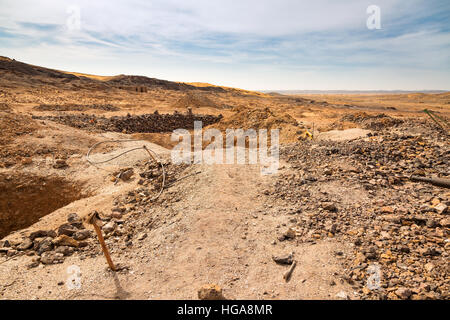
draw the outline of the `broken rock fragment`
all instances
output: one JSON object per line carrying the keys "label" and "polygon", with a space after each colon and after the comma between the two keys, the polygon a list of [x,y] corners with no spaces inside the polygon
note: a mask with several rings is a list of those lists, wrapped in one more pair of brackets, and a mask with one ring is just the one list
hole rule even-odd
{"label": "broken rock fragment", "polygon": [[72,237],[73,237],[73,239],[80,241],[80,240],[84,240],[90,237],[92,232],[86,229],[84,230],[80,230],[74,233]]}
{"label": "broken rock fragment", "polygon": [[323,205],[323,209],[331,212],[337,212],[338,210],[337,206],[333,203],[324,203]]}
{"label": "broken rock fragment", "polygon": [[448,206],[443,203],[440,203],[433,208],[435,209],[437,213],[441,214],[445,214],[448,210]]}
{"label": "broken rock fragment", "polygon": [[201,300],[226,300],[224,296],[223,297],[222,289],[220,286],[213,284],[209,284],[202,286],[198,291],[198,298]]}
{"label": "broken rock fragment", "polygon": [[50,237],[46,237],[48,238],[45,238],[37,244],[37,250],[36,250],[39,255],[43,254],[45,252],[51,251],[53,248],[52,238]]}
{"label": "broken rock fragment", "polygon": [[37,238],[46,237],[52,237],[52,238],[56,237],[56,232],[52,230],[37,230],[39,231],[32,232],[29,237],[32,241]]}
{"label": "broken rock fragment", "polygon": [[279,241],[282,241],[290,239],[294,239],[296,237],[296,233],[294,229],[290,228],[280,236],[278,238]]}
{"label": "broken rock fragment", "polygon": [[280,264],[284,264],[289,265],[293,263],[293,257],[292,253],[289,254],[277,256],[273,256],[272,258],[276,263]]}
{"label": "broken rock fragment", "polygon": [[17,249],[21,251],[26,250],[32,247],[33,246],[33,242],[29,238],[25,238],[19,245],[18,247],[17,245]]}
{"label": "broken rock fragment", "polygon": [[62,225],[58,228],[58,235],[63,235],[72,236],[77,230],[77,228],[76,228],[70,224],[66,223]]}
{"label": "broken rock fragment", "polygon": [[65,256],[61,253],[58,253],[53,251],[49,251],[42,254],[40,261],[44,264],[51,264],[62,263],[64,260],[63,256]]}
{"label": "broken rock fragment", "polygon": [[72,247],[66,246],[60,246],[55,249],[56,254],[57,253],[60,253],[64,255],[65,256],[69,256],[73,254],[74,253],[74,249]]}
{"label": "broken rock fragment", "polygon": [[123,181],[127,181],[133,176],[134,172],[135,171],[131,168],[129,169],[125,169],[127,170],[123,171],[119,174],[119,178],[123,180]]}
{"label": "broken rock fragment", "polygon": [[62,169],[68,167],[68,165],[66,161],[62,159],[57,159],[54,164],[53,167],[53,168],[58,169]]}
{"label": "broken rock fragment", "polygon": [[59,236],[53,240],[53,244],[61,246],[63,246],[78,247],[79,245],[78,241],[66,235],[61,235]]}
{"label": "broken rock fragment", "polygon": [[111,221],[109,222],[102,227],[104,228],[102,228],[105,233],[110,233],[114,231],[116,227],[116,223],[113,221]]}

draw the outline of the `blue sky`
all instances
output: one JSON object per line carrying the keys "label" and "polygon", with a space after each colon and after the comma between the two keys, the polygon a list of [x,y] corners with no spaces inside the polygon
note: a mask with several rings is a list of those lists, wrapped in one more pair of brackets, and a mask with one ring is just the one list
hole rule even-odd
{"label": "blue sky", "polygon": [[[106,75],[135,74],[177,81],[196,81],[257,90],[417,90],[450,89],[450,0],[370,0],[351,0],[279,1],[253,0],[229,1],[217,0],[194,0],[70,1],[40,1],[0,0],[0,54],[29,63],[64,70]],[[369,30],[366,25],[369,14],[365,11],[370,4],[381,8],[381,30]],[[78,9],[80,14],[79,28],[72,23]]]}

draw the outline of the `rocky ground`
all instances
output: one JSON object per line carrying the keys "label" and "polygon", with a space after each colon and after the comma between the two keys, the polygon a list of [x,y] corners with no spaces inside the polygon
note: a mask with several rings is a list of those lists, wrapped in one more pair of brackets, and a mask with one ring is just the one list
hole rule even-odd
{"label": "rocky ground", "polygon": [[[344,142],[315,140],[283,146],[281,150],[282,166],[279,176],[258,178],[257,168],[220,166],[174,166],[166,159],[167,189],[157,201],[150,200],[160,188],[161,170],[156,164],[140,163],[137,170],[125,175],[112,174],[112,183],[135,176],[136,187],[115,199],[108,212],[101,212],[102,228],[109,249],[120,270],[120,290],[98,298],[196,298],[196,288],[204,294],[202,283],[219,283],[226,298],[322,298],[345,299],[448,299],[449,285],[448,268],[449,190],[409,181],[410,174],[447,176],[450,149],[445,137],[426,121],[406,121],[389,130],[374,131],[367,136]],[[66,222],[52,230],[38,230],[17,241],[3,240],[1,251],[9,261],[23,264],[19,269],[22,274],[33,272],[38,275],[55,265],[92,264],[101,270],[108,270],[93,229],[75,213],[70,213]],[[57,294],[67,298],[95,297],[93,288],[66,292],[64,276],[59,280],[31,291],[34,296],[21,292],[20,297],[38,298],[42,288],[57,286],[47,298]],[[251,274],[272,271],[278,265],[282,266],[275,282],[253,282]],[[166,266],[155,272],[160,280],[151,277],[142,267],[160,263],[177,264],[174,268]],[[15,282],[2,290],[3,297],[19,297],[11,291],[21,282]],[[295,260],[297,264],[287,284],[282,278]],[[111,278],[111,273],[106,271],[103,282]],[[149,290],[156,282],[162,288]],[[319,272],[313,273],[308,269],[319,268]],[[144,280],[148,285],[136,285]],[[188,285],[190,279],[196,285]]]}
{"label": "rocky ground", "polygon": [[[0,299],[330,299],[449,299],[449,189],[409,180],[411,175],[449,178],[450,147],[447,134],[420,111],[422,101],[431,101],[442,117],[448,117],[448,94],[399,96],[400,106],[392,105],[392,98],[378,98],[374,107],[360,97],[306,97],[259,93],[202,84],[186,84],[134,76],[98,77],[68,73],[28,65],[6,58],[0,58],[0,140],[2,147],[0,154]],[[262,176],[259,165],[240,165],[172,164],[167,134],[179,127],[191,130],[195,119],[222,131],[228,128],[281,129],[280,168],[276,175]],[[109,270],[96,233],[87,218],[98,211],[106,244],[118,272]],[[114,157],[132,148],[140,149],[102,164],[88,163],[86,154],[94,144],[104,140],[140,140],[99,145],[91,154],[91,160],[100,161]],[[156,153],[165,166],[164,192],[158,196],[163,181],[162,168],[142,149],[143,145]]]}
{"label": "rocky ground", "polygon": [[[297,242],[315,242],[329,238],[353,243],[353,252],[347,256],[341,255],[347,270],[343,279],[353,286],[361,294],[360,298],[393,299],[449,299],[449,271],[448,259],[450,218],[448,210],[450,193],[448,189],[409,181],[410,175],[449,177],[450,146],[446,136],[423,121],[408,121],[391,130],[380,130],[366,138],[343,142],[323,142],[286,146],[282,152],[283,157],[295,171],[281,175],[279,180],[265,192],[270,198],[270,206],[287,206],[297,224],[292,230]],[[368,279],[373,276],[374,265],[380,272],[379,288],[371,290],[367,287]]]}

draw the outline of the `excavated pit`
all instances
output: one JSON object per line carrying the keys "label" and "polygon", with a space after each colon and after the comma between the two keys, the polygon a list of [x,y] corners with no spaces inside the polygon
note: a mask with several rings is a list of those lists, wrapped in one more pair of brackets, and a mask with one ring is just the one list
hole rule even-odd
{"label": "excavated pit", "polygon": [[24,174],[0,174],[0,239],[15,231],[28,227],[36,222],[42,217],[74,201],[84,197],[80,186],[59,177],[44,177]]}

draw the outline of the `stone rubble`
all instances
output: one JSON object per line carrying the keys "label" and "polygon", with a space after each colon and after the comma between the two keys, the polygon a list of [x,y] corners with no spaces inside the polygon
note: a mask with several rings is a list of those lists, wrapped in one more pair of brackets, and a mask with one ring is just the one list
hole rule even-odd
{"label": "stone rubble", "polygon": [[[366,138],[344,142],[322,141],[307,142],[281,147],[280,156],[295,170],[286,172],[282,170],[272,188],[263,192],[270,198],[266,201],[275,209],[272,214],[279,214],[283,211],[296,216],[297,223],[292,228],[296,236],[294,241],[314,243],[329,238],[353,244],[354,251],[352,255],[339,257],[345,269],[340,278],[352,285],[360,299],[450,299],[450,282],[448,260],[450,246],[448,209],[450,190],[408,180],[410,175],[438,176],[449,179],[450,145],[443,135],[419,120],[409,120],[397,125],[397,130],[378,131]],[[378,289],[368,289],[368,282],[373,275],[370,271],[374,265],[380,268]],[[278,242],[287,239],[285,232],[278,237]]]}
{"label": "stone rubble", "polygon": [[177,112],[173,114],[160,114],[156,112],[151,114],[119,116],[115,116],[108,118],[104,116],[90,115],[82,113],[80,114],[66,114],[54,116],[39,116],[33,115],[32,118],[39,120],[48,120],[53,121],[76,128],[89,130],[99,132],[106,132],[139,133],[171,132],[179,128],[190,129],[194,129],[194,121],[201,121],[204,127],[222,120],[222,116],[206,115],[187,113],[185,114]]}

